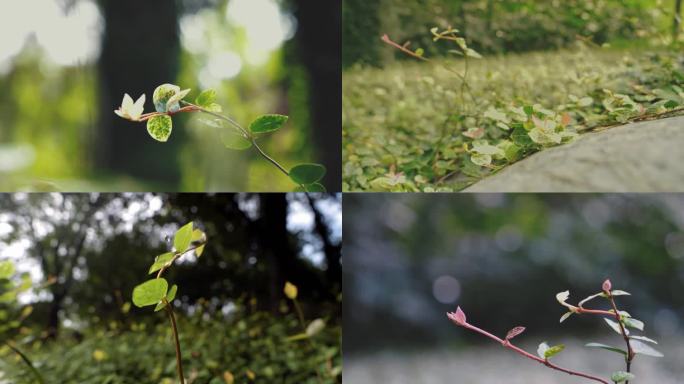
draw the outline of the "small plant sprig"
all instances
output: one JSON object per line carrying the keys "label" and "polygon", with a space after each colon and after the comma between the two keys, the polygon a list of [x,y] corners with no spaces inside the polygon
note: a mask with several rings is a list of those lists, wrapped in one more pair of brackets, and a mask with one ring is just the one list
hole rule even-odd
{"label": "small plant sprig", "polygon": [[223,129],[221,133],[221,139],[225,147],[234,150],[245,150],[254,147],[259,155],[274,166],[298,185],[296,191],[313,192],[325,192],[325,188],[320,182],[327,171],[322,164],[306,163],[297,165],[288,170],[270,156],[258,145],[257,141],[262,135],[274,132],[281,128],[288,120],[288,116],[276,114],[267,114],[260,116],[250,123],[249,127],[245,128],[229,116],[222,114],[222,107],[215,102],[216,93],[212,88],[199,93],[193,104],[184,100],[191,89],[182,90],[179,86],[172,84],[162,84],[156,88],[153,94],[153,101],[156,112],[144,113],[145,93],[134,102],[129,95],[125,93],[121,106],[113,112],[125,119],[136,122],[146,122],[147,130],[151,137],[160,142],[166,142],[171,135],[173,125],[172,116],[179,113],[202,112],[219,120],[207,122],[211,125],[220,128],[224,128],[223,121],[229,125],[228,129]]}
{"label": "small plant sprig", "polygon": [[[569,296],[569,291],[560,292],[555,296],[559,303],[569,309],[560,319],[561,323],[574,314],[590,314],[604,316],[604,320],[610,328],[622,336],[626,345],[625,349],[598,343],[588,343],[585,347],[605,349],[623,355],[626,366],[625,371],[616,371],[611,374],[610,379],[614,384],[623,383],[627,384],[636,377],[631,372],[632,363],[637,353],[660,358],[664,355],[645,343],[657,344],[656,341],[644,336],[630,335],[628,328],[643,331],[644,325],[642,321],[632,318],[628,312],[619,310],[614,299],[616,296],[631,295],[623,290],[612,290],[611,280],[605,280],[602,286],[602,291],[589,296],[581,301],[576,306],[566,303]],[[550,347],[545,341],[539,345],[536,356],[512,344],[511,340],[525,331],[525,327],[519,326],[510,330],[504,340],[467,322],[466,315],[459,306],[456,311],[447,313],[447,317],[457,325],[481,334],[500,343],[504,347],[555,370],[605,384],[611,384],[608,380],[582,372],[561,367],[550,362],[550,358],[564,350],[565,346],[561,344]],[[585,308],[584,304],[598,297],[608,299],[611,308],[607,310]]]}
{"label": "small plant sprig", "polygon": [[178,288],[176,284],[172,285],[170,289],[167,280],[162,277],[163,273],[177,260],[183,255],[193,253],[199,258],[203,252],[207,241],[205,233],[201,229],[194,228],[194,223],[190,222],[179,229],[175,234],[173,242],[173,250],[156,257],[148,272],[149,274],[156,273],[156,277],[145,282],[135,287],[132,294],[132,303],[138,307],[155,305],[154,312],[165,309],[169,319],[174,337],[175,345],[177,373],[181,384],[185,383],[182,364],[181,348],[178,333],[178,329],[174,312],[170,303],[175,299]]}
{"label": "small plant sprig", "polygon": [[[315,350],[317,345],[314,338],[325,329],[326,325],[325,320],[317,318],[312,321],[307,325],[300,305],[297,299],[298,295],[298,287],[288,281],[285,285],[283,291],[288,299],[292,300],[302,331],[301,333],[288,337],[287,340],[291,342],[293,341],[306,340],[310,345],[313,350]],[[336,376],[340,373],[338,369],[333,368],[331,358],[327,356],[327,372],[328,376],[332,377]],[[319,382],[323,382],[320,372],[316,370],[317,377]]]}

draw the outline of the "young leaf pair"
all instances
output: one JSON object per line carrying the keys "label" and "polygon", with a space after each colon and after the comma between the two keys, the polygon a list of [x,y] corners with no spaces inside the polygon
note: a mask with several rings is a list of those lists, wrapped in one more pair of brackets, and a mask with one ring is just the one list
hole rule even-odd
{"label": "young leaf pair", "polygon": [[174,300],[178,289],[177,285],[172,285],[170,289],[167,280],[160,276],[169,267],[181,256],[192,251],[198,257],[202,255],[206,242],[206,236],[202,230],[193,228],[193,223],[190,222],[178,230],[174,237],[174,250],[157,256],[147,272],[150,274],[158,272],[157,277],[147,281],[139,285],[134,288],[132,299],[135,306],[142,307],[156,305],[155,312],[162,309]]}

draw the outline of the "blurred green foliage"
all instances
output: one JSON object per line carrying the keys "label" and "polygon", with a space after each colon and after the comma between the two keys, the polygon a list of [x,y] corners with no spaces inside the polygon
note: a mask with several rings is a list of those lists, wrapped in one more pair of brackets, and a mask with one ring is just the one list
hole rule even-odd
{"label": "blurred green foliage", "polygon": [[344,4],[343,61],[345,68],[357,62],[376,65],[386,64],[393,56],[402,57],[382,46],[379,37],[385,33],[398,42],[411,41],[414,49],[420,47],[424,49],[427,55],[447,54],[448,47],[431,44],[431,38],[427,32],[433,27],[445,28],[450,25],[458,29],[467,36],[469,44],[477,50],[487,54],[561,48],[575,41],[577,35],[588,37],[599,44],[623,40],[644,39],[654,37],[660,32],[668,31],[674,8],[673,1],[649,0],[571,0],[559,1],[537,0],[456,0],[452,1],[436,0],[380,0],[371,2],[360,0],[346,0]]}
{"label": "blurred green foliage", "polygon": [[[293,383],[341,383],[341,326],[334,321],[313,339],[314,343],[310,344],[305,341],[288,341],[287,338],[299,332],[298,320],[283,302],[282,313],[276,315],[257,311],[241,305],[235,307],[228,316],[210,312],[200,303],[192,317],[179,319],[180,342],[184,352],[183,363],[189,383],[223,384],[261,382]],[[117,384],[150,383],[169,384],[176,383],[175,360],[170,330],[161,312],[154,324],[146,323],[123,323],[111,321],[105,329],[91,329],[51,344],[30,343],[25,347],[47,382],[70,384]],[[20,361],[5,349],[0,348],[0,369],[3,373],[0,378],[19,384],[33,383],[33,378]],[[84,338],[78,343],[75,338]]]}
{"label": "blurred green foliage", "polygon": [[[50,383],[63,378],[65,383],[164,383],[163,378],[174,379],[175,366],[174,349],[165,315],[134,307],[130,300],[134,287],[146,276],[155,256],[167,252],[179,222],[193,220],[211,238],[200,259],[180,259],[165,276],[180,286],[174,305],[178,320],[186,374],[200,382],[222,381],[226,371],[234,375],[235,383],[250,382],[245,377],[248,369],[255,374],[254,382],[339,382],[341,329],[341,247],[340,196],[293,194],[236,195],[230,194],[20,194],[0,194],[0,342],[9,340],[28,355]],[[30,384],[30,373],[9,349],[0,347],[0,380]],[[318,318],[326,322],[325,328],[310,339],[289,340]],[[298,310],[282,291],[287,280],[299,287]],[[10,284],[6,277],[4,260],[14,260],[18,271]],[[30,288],[17,302],[9,291],[19,284]]]}
{"label": "blurred green foliage", "polygon": [[[180,180],[177,184],[161,177],[141,179],[100,166],[96,161],[96,144],[99,131],[98,116],[111,113],[118,105],[103,105],[98,101],[99,85],[96,63],[82,63],[69,67],[62,67],[50,62],[39,45],[29,39],[24,48],[0,73],[0,86],[4,90],[0,97],[0,158],[9,157],[13,159],[0,168],[0,190],[148,191],[153,190],[212,191],[291,191],[293,187],[286,175],[272,175],[272,169],[254,154],[237,153],[225,149],[215,135],[215,129],[202,124],[196,117],[182,118],[176,129],[184,130],[184,140],[177,155],[178,159],[169,160],[169,167],[179,167]],[[274,50],[263,63],[253,63],[249,57],[250,41],[243,27],[231,23],[226,16],[229,0],[221,0],[197,7],[189,6],[180,17],[181,31],[191,28],[202,30],[203,45],[195,47],[182,46],[178,60],[179,73],[177,79],[166,79],[193,89],[192,99],[206,86],[200,86],[200,77],[209,64],[216,66],[216,54],[225,51],[233,52],[241,62],[241,71],[234,77],[210,85],[218,90],[218,101],[230,116],[246,124],[258,115],[271,112],[292,115],[291,121],[266,144],[264,148],[288,168],[297,163],[312,161],[323,149],[312,148],[312,128],[308,113],[310,104],[307,79],[293,45],[286,42]],[[156,143],[150,140],[131,144],[148,147],[150,156],[154,156]],[[283,17],[292,17],[292,5],[278,3]],[[16,148],[23,150],[21,159],[14,156]],[[145,129],[131,124],[120,129]],[[150,100],[154,89],[144,90]],[[119,147],[118,152],[124,153],[127,149]]]}

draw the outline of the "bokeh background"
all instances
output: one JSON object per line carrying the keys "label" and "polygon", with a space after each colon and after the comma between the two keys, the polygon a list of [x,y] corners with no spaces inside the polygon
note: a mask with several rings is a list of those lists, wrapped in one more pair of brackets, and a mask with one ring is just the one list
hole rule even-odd
{"label": "bokeh background", "polygon": [[381,0],[375,1],[345,0],[343,4],[343,64],[346,69],[357,65],[385,66],[393,63],[396,59],[413,61],[407,55],[390,48],[380,40],[380,36],[387,34],[395,41],[402,43],[410,40],[412,49],[420,47],[424,49],[426,57],[438,55],[449,56],[449,44],[432,44],[432,37],[428,30],[436,25],[444,29],[450,24],[468,39],[468,45],[486,56],[508,53],[559,49],[574,44],[580,35],[598,44],[610,43],[614,47],[636,47],[656,43],[662,43],[681,37],[679,31],[674,32],[675,12],[678,6],[681,15],[682,5],[675,0],[574,0],[558,1],[536,0]]}
{"label": "bokeh background", "polygon": [[[188,383],[226,383],[235,382],[330,383],[341,382],[341,195],[272,194],[216,194],[53,194],[0,194],[0,261],[13,261],[17,272],[11,280],[19,284],[24,278],[31,288],[14,300],[5,296],[3,278],[0,284],[0,384],[35,383],[22,361],[3,344],[8,341],[28,355],[48,383],[177,383],[174,350],[169,323],[163,312],[154,313],[151,307],[139,308],[131,305],[132,288],[150,278],[147,272],[155,256],[170,250],[174,231],[191,220],[206,232],[209,241],[200,259],[185,255],[164,276],[179,287],[175,305]],[[326,325],[312,341],[287,339],[303,331],[291,299],[287,301],[282,289],[288,280],[297,286],[305,324],[321,318]],[[19,320],[8,332],[3,327]]]}
{"label": "bokeh background", "polygon": [[144,124],[127,122],[113,114],[126,92],[132,96],[147,95],[146,111],[150,111],[154,87],[168,82],[192,89],[191,100],[203,89],[215,88],[224,111],[245,125],[261,113],[289,114],[290,122],[277,133],[263,140],[264,148],[287,168],[304,161],[325,164],[329,173],[323,181],[329,191],[340,191],[340,43],[341,1],[262,0],[26,0],[4,8],[0,17],[0,146],[0,190],[129,191],[291,191],[293,183],[253,152],[234,152],[223,147],[214,128],[201,124],[197,116],[183,116],[174,120],[174,131],[168,143],[157,143],[148,136]]}
{"label": "bokeh background", "polygon": [[[535,195],[531,194],[423,195],[345,195],[344,214],[345,254],[344,273],[344,327],[345,379],[353,383],[542,383],[577,383],[582,381],[528,361],[485,338],[453,325],[444,314],[461,305],[471,323],[502,337],[514,326],[525,325],[528,330],[515,340],[533,354],[541,341],[566,344],[568,348],[554,359],[561,365],[605,376],[625,366],[621,358],[612,352],[586,349],[583,344],[594,341],[620,346],[622,341],[600,318],[574,316],[559,325],[559,317],[565,312],[555,299],[556,293],[569,289],[573,303],[600,290],[605,277],[612,279],[614,289],[623,289],[633,294],[619,299],[618,305],[646,323],[644,334],[657,339],[664,358],[638,356],[633,367],[640,383],[680,383],[682,378],[684,307],[684,197],[679,195]],[[592,301],[598,308],[606,304]]]}

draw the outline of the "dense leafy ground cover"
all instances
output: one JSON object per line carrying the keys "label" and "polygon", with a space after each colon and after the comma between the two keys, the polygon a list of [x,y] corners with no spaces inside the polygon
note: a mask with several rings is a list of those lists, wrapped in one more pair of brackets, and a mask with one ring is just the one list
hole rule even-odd
{"label": "dense leafy ground cover", "polygon": [[466,87],[455,73],[466,73],[463,59],[441,59],[430,62],[398,62],[382,69],[357,67],[343,73],[343,190],[406,191],[457,191],[492,173],[535,152],[573,140],[579,134],[636,120],[658,118],[678,113],[683,100],[684,73],[681,58],[673,51],[638,48],[622,49],[602,48],[579,41],[576,46],[566,50],[470,59]]}
{"label": "dense leafy ground cover", "polygon": [[[341,329],[330,323],[311,340],[291,338],[301,332],[299,321],[293,313],[277,317],[260,311],[249,315],[238,309],[238,314],[227,319],[201,320],[206,314],[198,312],[193,317],[179,320],[180,339],[184,352],[183,359],[188,383],[221,384],[260,382],[295,383],[335,383],[341,381]],[[161,319],[157,325],[111,323],[108,330],[89,330],[88,334],[76,337],[66,336],[54,343],[43,345],[36,343],[32,349],[29,345],[22,346],[48,383],[109,384],[158,383],[168,384],[177,383],[175,360],[171,330]],[[0,383],[26,384],[34,382],[34,378],[17,356],[4,349],[0,349]]]}

